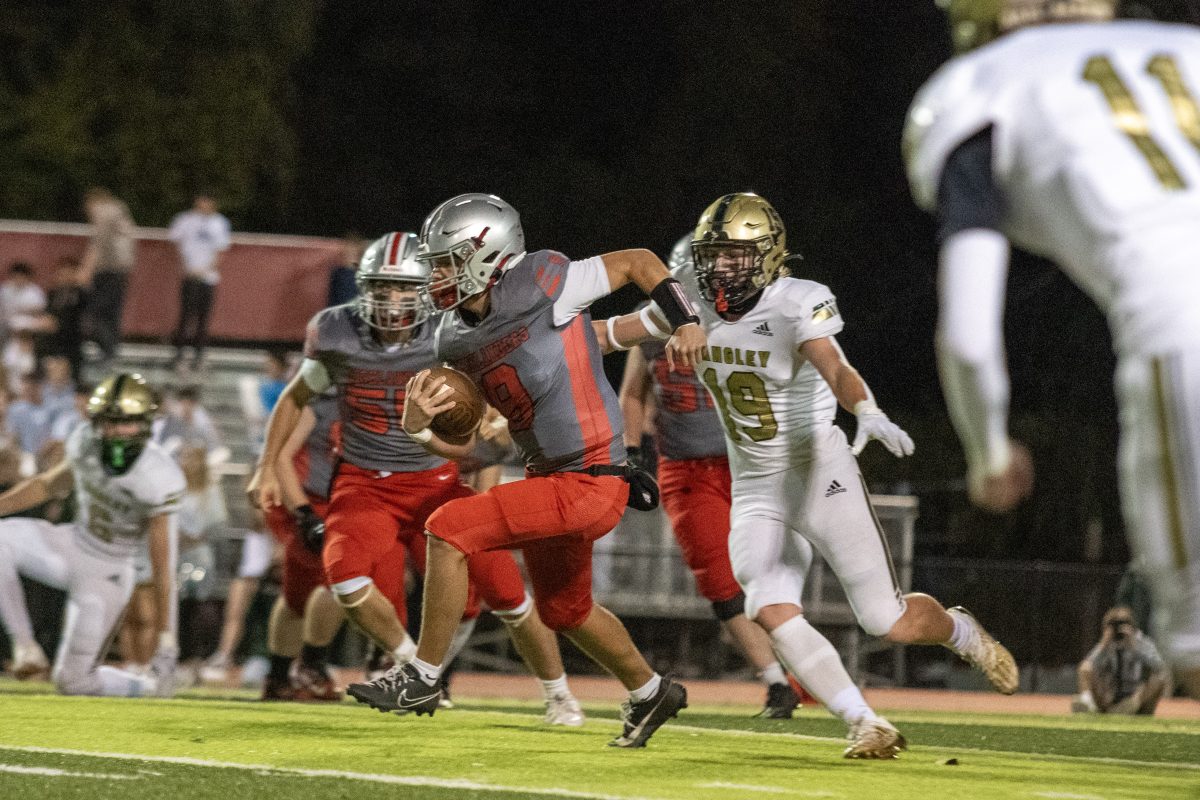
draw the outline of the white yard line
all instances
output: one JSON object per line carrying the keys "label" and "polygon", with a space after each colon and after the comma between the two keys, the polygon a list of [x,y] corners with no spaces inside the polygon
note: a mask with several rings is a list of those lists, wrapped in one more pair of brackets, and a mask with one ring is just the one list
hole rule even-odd
{"label": "white yard line", "polygon": [[77,772],[53,768],[20,766],[0,763],[0,772],[28,775],[33,775],[49,777],[59,777],[82,778],[108,780],[140,780],[140,775],[81,772]]}
{"label": "white yard line", "polygon": [[1061,792],[1035,792],[1031,794],[1036,797],[1049,798],[1053,800],[1106,800],[1103,796]]}
{"label": "white yard line", "polygon": [[[483,791],[543,796],[576,798],[580,800],[656,800],[648,797],[609,794],[554,788],[511,786],[481,783],[462,779],[449,779],[421,776],[410,776],[364,773],[339,770],[309,769],[221,761],[188,757],[178,757],[90,751],[64,748],[53,748],[0,744],[0,750],[57,755],[66,755],[105,759],[111,759],[250,771],[265,776],[280,775],[315,778],[337,778],[383,784]],[[0,764],[0,768],[24,771],[35,769],[22,767],[6,767]],[[96,775],[92,777],[125,777],[134,780],[137,776],[118,776]],[[43,770],[47,773],[73,774],[58,770]],[[79,776],[86,773],[72,773]]]}
{"label": "white yard line", "polygon": [[726,789],[774,794],[783,794],[804,797],[814,797],[831,798],[843,796],[836,793],[822,790],[805,790],[727,782],[717,782],[695,783],[696,788],[707,788]]}

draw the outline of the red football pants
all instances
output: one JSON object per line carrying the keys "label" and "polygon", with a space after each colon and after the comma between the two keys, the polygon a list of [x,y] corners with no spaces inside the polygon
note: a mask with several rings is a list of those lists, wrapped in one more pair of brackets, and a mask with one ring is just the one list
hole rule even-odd
{"label": "red football pants", "polygon": [[[288,608],[297,616],[302,616],[308,599],[314,589],[325,583],[325,575],[321,555],[313,552],[304,545],[292,514],[282,506],[276,506],[265,514],[266,524],[278,541],[284,546],[284,556],[282,574],[282,593]],[[326,502],[310,495],[308,501],[316,513],[324,517],[327,510]]]}
{"label": "red football pants", "polygon": [[522,549],[539,615],[550,629],[567,630],[579,626],[591,612],[592,542],[611,531],[622,517],[628,494],[628,484],[614,476],[595,477],[578,473],[557,473],[499,485],[483,493],[449,502],[430,517],[426,526],[430,533],[452,544],[470,558],[481,552]]}
{"label": "red football pants", "polygon": [[699,592],[712,603],[735,598],[742,591],[733,574],[728,548],[730,528],[731,479],[727,457],[680,460],[660,459],[658,475],[662,504],[684,559],[694,576]]}
{"label": "red football pants", "polygon": [[[428,471],[384,474],[342,463],[335,478],[326,523],[326,545],[323,553],[325,574],[331,585],[360,577],[369,577],[381,593],[392,603],[403,624],[407,624],[404,580],[405,554],[412,556],[415,570],[424,573],[426,542],[424,534],[427,518],[439,507],[451,501],[474,496],[474,491],[460,482],[456,464],[450,463]],[[524,601],[525,587],[514,559],[507,553],[488,553],[469,559],[468,567],[472,588],[466,617],[470,618],[479,614],[479,598],[494,610],[513,610]]]}

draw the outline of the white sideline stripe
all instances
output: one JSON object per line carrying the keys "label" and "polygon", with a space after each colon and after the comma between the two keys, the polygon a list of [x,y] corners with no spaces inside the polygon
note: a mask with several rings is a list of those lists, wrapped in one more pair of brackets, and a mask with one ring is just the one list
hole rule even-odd
{"label": "white sideline stripe", "polygon": [[448,779],[429,777],[363,773],[339,770],[309,769],[221,761],[188,757],[179,757],[91,751],[72,749],[0,744],[0,750],[58,755],[69,755],[89,757],[251,771],[264,776],[283,775],[318,778],[339,778],[384,784],[512,793],[544,796],[577,798],[581,800],[657,800],[649,797],[620,795],[553,788],[511,786],[481,783],[462,779]]}
{"label": "white sideline stripe", "polygon": [[0,772],[53,777],[65,777],[110,780],[138,780],[142,776],[136,775],[82,772],[76,772],[54,768],[36,767],[29,767],[16,765],[0,764]]}
{"label": "white sideline stripe", "polygon": [[1104,797],[1096,795],[1059,792],[1034,792],[1032,796],[1047,798],[1051,798],[1057,800],[1105,800]]}

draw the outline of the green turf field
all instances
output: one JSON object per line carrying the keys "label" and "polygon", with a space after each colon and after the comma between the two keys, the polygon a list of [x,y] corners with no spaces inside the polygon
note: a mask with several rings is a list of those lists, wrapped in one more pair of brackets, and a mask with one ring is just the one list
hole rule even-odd
{"label": "green turf field", "polygon": [[614,707],[588,706],[589,722],[580,730],[548,729],[539,723],[540,705],[457,700],[460,708],[417,719],[383,715],[350,702],[334,707],[254,703],[248,695],[194,693],[174,701],[61,698],[42,687],[18,687],[0,683],[0,799],[13,800],[78,797],[129,800],[378,798],[417,800],[548,798],[731,800],[743,798],[851,798],[862,800],[1029,798],[1087,799],[1148,798],[1200,798],[1200,723],[1133,719],[898,713],[888,717],[906,733],[912,746],[897,762],[851,762],[840,759],[842,726],[812,708],[789,722],[748,719],[754,708],[688,708],[677,722],[662,728],[644,751],[626,751],[604,747],[619,728]]}

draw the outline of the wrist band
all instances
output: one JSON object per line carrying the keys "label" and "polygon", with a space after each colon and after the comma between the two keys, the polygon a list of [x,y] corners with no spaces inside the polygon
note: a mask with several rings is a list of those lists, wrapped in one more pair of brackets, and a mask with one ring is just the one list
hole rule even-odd
{"label": "wrist band", "polygon": [[687,323],[699,323],[699,316],[687,296],[680,282],[672,277],[668,277],[655,286],[650,295],[664,315],[672,331]]}
{"label": "wrist band", "polygon": [[668,339],[671,335],[671,331],[661,327],[657,319],[651,310],[653,305],[648,305],[643,307],[639,313],[639,318],[648,333],[652,336],[658,339]]}
{"label": "wrist band", "polygon": [[616,338],[614,328],[617,318],[615,316],[607,318],[606,327],[608,342],[614,350],[621,351],[628,351],[631,347],[622,345]]}
{"label": "wrist band", "polygon": [[415,441],[423,444],[431,441],[433,437],[433,431],[427,427],[415,432],[406,432],[409,437]]}

